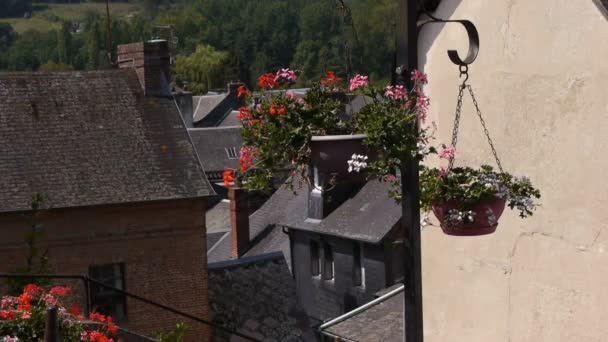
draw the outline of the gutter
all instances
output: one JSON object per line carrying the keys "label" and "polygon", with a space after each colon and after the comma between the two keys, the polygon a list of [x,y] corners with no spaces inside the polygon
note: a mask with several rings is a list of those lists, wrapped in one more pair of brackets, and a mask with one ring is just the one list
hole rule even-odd
{"label": "gutter", "polygon": [[397,288],[389,292],[384,295],[373,300],[353,310],[342,315],[327,322],[322,324],[319,328],[319,330],[322,330],[345,320],[379,303],[384,301],[389,298],[401,292],[404,290],[404,286],[402,285]]}

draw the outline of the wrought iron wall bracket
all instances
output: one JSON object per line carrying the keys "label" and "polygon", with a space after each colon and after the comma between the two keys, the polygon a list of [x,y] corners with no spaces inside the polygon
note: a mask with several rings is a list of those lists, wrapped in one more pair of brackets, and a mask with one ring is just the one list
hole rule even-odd
{"label": "wrought iron wall bracket", "polygon": [[430,23],[458,23],[463,25],[466,29],[469,41],[469,49],[466,57],[463,61],[456,50],[448,50],[447,52],[448,56],[453,63],[460,66],[467,66],[475,61],[479,52],[479,34],[474,24],[468,20],[446,20],[435,17],[427,12],[423,13],[431,19],[418,25],[418,34],[423,26]]}

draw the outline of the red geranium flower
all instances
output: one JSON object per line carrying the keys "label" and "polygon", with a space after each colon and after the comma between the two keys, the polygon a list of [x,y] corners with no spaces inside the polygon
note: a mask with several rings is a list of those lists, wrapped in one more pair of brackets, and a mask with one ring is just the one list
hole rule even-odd
{"label": "red geranium flower", "polygon": [[328,71],[325,75],[321,77],[320,83],[325,86],[328,87],[334,87],[344,78],[337,77],[333,71]]}
{"label": "red geranium flower", "polygon": [[106,321],[106,317],[102,314],[93,312],[94,313],[90,313],[89,318],[93,321],[104,322]]}
{"label": "red geranium flower", "polygon": [[234,180],[233,174],[233,170],[225,170],[223,174],[223,178],[224,184],[226,187],[230,187],[230,183]]}
{"label": "red geranium flower", "polygon": [[242,85],[238,87],[237,92],[238,90],[237,96],[240,100],[243,95],[249,95],[251,93],[247,88],[245,85]]}
{"label": "red geranium flower", "polygon": [[286,113],[285,107],[282,105],[281,105],[278,111],[278,114],[281,115],[285,115]]}
{"label": "red geranium flower", "polygon": [[248,107],[244,106],[239,108],[239,114],[237,115],[237,119],[241,120],[239,121],[250,120],[252,116],[250,112]]}
{"label": "red geranium flower", "polygon": [[3,320],[14,320],[16,317],[16,312],[12,310],[0,310],[0,319]]}
{"label": "red geranium flower", "polygon": [[44,293],[45,291],[43,288],[38,286],[34,284],[29,284],[25,286],[24,289],[23,293],[28,295],[31,297],[35,297],[40,295]]}
{"label": "red geranium flower", "polygon": [[279,84],[275,79],[275,74],[271,73],[265,73],[267,74],[260,75],[258,78],[258,84],[261,88],[266,89],[271,89],[276,88]]}
{"label": "red geranium flower", "polygon": [[273,103],[270,107],[269,111],[271,115],[275,115],[277,114],[276,105],[274,104]]}
{"label": "red geranium flower", "polygon": [[56,286],[58,287],[54,287],[48,292],[52,295],[61,297],[66,296],[70,291],[71,293],[71,289],[70,287],[66,287]]}
{"label": "red geranium flower", "polygon": [[30,294],[26,293],[22,293],[17,299],[18,304],[19,302],[17,309],[21,311],[27,311],[31,310],[32,304],[31,306],[31,301],[33,298]]}
{"label": "red geranium flower", "polygon": [[117,334],[117,327],[114,323],[111,317],[109,315],[107,318],[108,330],[109,333],[110,331],[110,334],[115,335]]}

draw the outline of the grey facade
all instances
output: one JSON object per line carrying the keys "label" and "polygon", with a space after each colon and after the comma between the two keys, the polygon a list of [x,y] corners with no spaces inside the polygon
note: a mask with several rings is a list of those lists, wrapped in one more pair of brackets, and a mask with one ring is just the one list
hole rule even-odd
{"label": "grey facade", "polygon": [[324,321],[347,312],[372,300],[375,293],[396,283],[403,275],[402,261],[403,247],[400,237],[400,207],[387,196],[388,184],[370,180],[322,220],[312,220],[307,217],[306,209],[294,212],[281,225],[288,228],[290,240],[292,270],[296,283],[298,300],[303,306],[314,325],[318,325]]}

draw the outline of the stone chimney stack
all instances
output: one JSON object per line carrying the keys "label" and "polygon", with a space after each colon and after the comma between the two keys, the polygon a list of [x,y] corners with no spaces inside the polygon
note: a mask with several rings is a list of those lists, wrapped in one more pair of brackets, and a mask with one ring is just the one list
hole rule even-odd
{"label": "stone chimney stack", "polygon": [[236,188],[230,188],[229,191],[231,228],[231,254],[235,257],[241,257],[246,251],[246,249],[250,241],[249,222],[249,214],[247,193],[244,189]]}
{"label": "stone chimney stack", "polygon": [[139,79],[146,96],[171,96],[170,83],[170,54],[167,40],[152,40],[145,42],[126,44],[118,46],[118,62],[119,68],[135,68]]}

